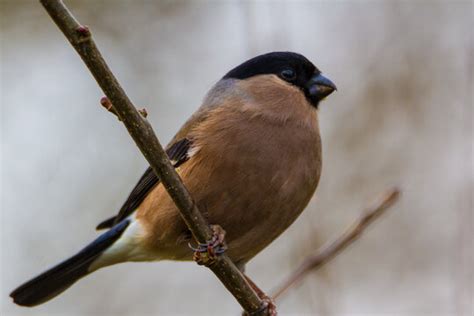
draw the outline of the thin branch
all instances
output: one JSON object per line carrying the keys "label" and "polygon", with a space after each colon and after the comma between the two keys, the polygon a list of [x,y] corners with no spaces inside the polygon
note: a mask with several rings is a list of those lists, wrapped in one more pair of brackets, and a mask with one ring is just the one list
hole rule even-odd
{"label": "thin branch", "polygon": [[[90,30],[78,22],[62,2],[58,0],[39,0],[45,9],[78,53],[112,104],[117,116],[121,119],[130,134],[177,206],[183,219],[198,243],[205,243],[212,238],[213,232],[205,219],[196,206],[191,196],[173,167],[149,123],[136,109],[109,68],[92,39]],[[210,268],[249,314],[256,315],[266,315],[267,311],[264,303],[250,286],[242,274],[226,254],[222,254]]]}
{"label": "thin branch", "polygon": [[374,220],[378,218],[391,206],[397,201],[400,195],[400,191],[395,187],[384,194],[382,198],[376,203],[365,211],[363,215],[340,236],[338,238],[317,250],[315,254],[311,255],[305,259],[302,263],[286,280],[279,285],[272,295],[273,299],[276,300],[280,298],[291,288],[302,281],[309,272],[317,270],[332,259],[343,250],[359,238],[365,230]]}
{"label": "thin branch", "polygon": [[[105,109],[117,117],[120,122],[121,120],[116,110],[113,106],[112,102],[111,102],[106,96],[101,98],[100,103]],[[148,114],[146,108],[143,108],[138,110],[138,112],[145,118],[147,118]]]}

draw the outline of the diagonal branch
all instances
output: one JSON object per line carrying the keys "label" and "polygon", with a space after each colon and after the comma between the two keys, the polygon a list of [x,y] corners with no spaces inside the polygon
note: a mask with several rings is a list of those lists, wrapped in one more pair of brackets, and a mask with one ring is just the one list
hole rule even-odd
{"label": "diagonal branch", "polygon": [[332,259],[348,246],[359,238],[367,227],[397,201],[400,195],[400,190],[393,188],[384,194],[384,196],[375,204],[366,210],[362,216],[343,233],[340,237],[317,250],[315,254],[311,255],[305,259],[297,269],[281,284],[277,288],[272,295],[273,299],[276,300],[282,297],[289,289],[302,281],[309,272],[317,270]]}
{"label": "diagonal branch", "polygon": [[[183,219],[198,243],[205,243],[212,238],[213,232],[205,219],[198,209],[189,193],[167,157],[149,122],[138,112],[112,73],[92,39],[90,30],[78,22],[61,0],[40,0],[42,5],[78,53],[113,106],[115,113],[126,127],[129,133],[155,172],[178,208]],[[256,315],[267,315],[266,306],[247,282],[242,274],[226,254],[222,254],[210,268],[249,314]]]}

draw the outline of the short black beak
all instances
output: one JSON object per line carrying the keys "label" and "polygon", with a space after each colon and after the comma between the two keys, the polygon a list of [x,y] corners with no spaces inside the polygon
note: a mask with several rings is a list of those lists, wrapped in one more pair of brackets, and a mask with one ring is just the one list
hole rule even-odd
{"label": "short black beak", "polygon": [[307,90],[309,95],[311,99],[315,99],[319,101],[330,95],[334,90],[338,90],[334,83],[327,78],[320,74],[316,74],[307,82]]}

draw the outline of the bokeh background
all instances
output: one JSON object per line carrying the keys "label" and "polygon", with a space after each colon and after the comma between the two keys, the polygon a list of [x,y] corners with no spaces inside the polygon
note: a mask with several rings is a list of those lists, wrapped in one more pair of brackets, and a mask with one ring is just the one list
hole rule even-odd
{"label": "bokeh background", "polygon": [[[248,273],[265,291],[274,288],[304,257],[335,236],[356,219],[369,202],[395,184],[403,190],[402,199],[356,243],[320,271],[313,273],[279,302],[280,315],[473,315],[473,131],[473,1],[349,1],[327,2],[305,1],[87,1],[66,1],[81,22],[90,27],[100,49],[135,104],[148,109],[149,119],[164,144],[199,105],[206,91],[232,67],[257,54],[278,50],[292,50],[308,56],[340,89],[319,107],[324,150],[324,167],[319,189],[308,208],[292,227],[248,265]],[[98,105],[102,93],[79,58],[37,1],[0,0],[1,74],[1,315],[239,315],[240,307],[210,272],[192,263],[125,264],[105,269],[83,280],[55,300],[34,309],[19,308],[10,302],[7,294],[20,283],[79,250],[97,235],[93,228],[100,221],[115,213],[147,165],[122,125]]]}

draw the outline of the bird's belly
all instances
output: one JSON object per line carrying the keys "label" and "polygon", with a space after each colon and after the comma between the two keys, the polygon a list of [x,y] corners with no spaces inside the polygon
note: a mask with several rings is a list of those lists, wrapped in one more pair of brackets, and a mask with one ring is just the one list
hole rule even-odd
{"label": "bird's belly", "polygon": [[[226,232],[226,238],[229,248],[228,253],[235,262],[246,262],[269,244],[291,225],[304,209],[314,193],[319,180],[321,167],[321,153],[319,133],[296,133],[282,128],[265,136],[265,129],[261,129],[261,138],[256,143],[255,136],[242,132],[233,137],[229,136],[233,141],[224,147],[214,148],[212,144],[202,148],[195,158],[199,166],[199,174],[191,174],[185,178],[202,179],[198,182],[190,181],[188,186],[201,211],[205,213],[210,223],[222,226]],[[210,156],[217,156],[219,151],[226,153],[218,160],[209,159]]]}
{"label": "bird's belly", "polygon": [[237,262],[246,262],[269,244],[291,225],[300,214],[308,203],[316,188],[319,177],[316,166],[317,162],[313,161],[314,166],[307,168],[316,171],[311,174],[302,174],[287,166],[273,170],[266,170],[265,166],[253,169],[253,168],[234,169],[234,172],[240,174],[229,178],[223,173],[216,173],[214,180],[221,185],[212,192],[208,192],[197,201],[200,209],[206,211],[210,223],[222,226],[226,232],[226,240],[229,246],[228,254]]}
{"label": "bird's belly", "polygon": [[[235,262],[245,262],[249,260],[281,234],[294,221],[307,205],[315,190],[319,180],[321,165],[321,153],[319,133],[296,134],[283,128],[266,135],[262,127],[259,137],[263,138],[256,143],[255,136],[241,130],[233,134],[226,134],[224,146],[215,139],[207,139],[190,159],[180,168],[179,173],[201,211],[210,223],[220,225],[226,232],[226,241],[229,247],[227,252]],[[147,227],[145,237],[161,259],[188,260],[192,259],[192,253],[188,246],[189,238],[186,227],[173,203],[160,185],[156,189],[157,193],[146,199],[140,207],[139,213]]]}

